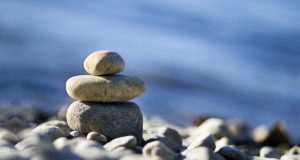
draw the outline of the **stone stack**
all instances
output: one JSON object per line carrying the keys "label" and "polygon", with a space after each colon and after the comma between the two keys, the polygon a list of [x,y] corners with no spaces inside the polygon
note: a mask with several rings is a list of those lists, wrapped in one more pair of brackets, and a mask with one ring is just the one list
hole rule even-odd
{"label": "stone stack", "polygon": [[118,74],[124,70],[125,63],[121,56],[115,52],[104,50],[102,51],[97,51],[88,56],[84,62],[84,69],[91,75],[81,75],[70,78],[66,84],[66,89],[69,96],[76,100],[77,100],[69,106],[66,116],[67,122],[70,128],[81,133],[97,132],[106,136],[108,140],[111,140],[119,137],[131,135],[135,136],[138,141],[142,142],[143,124],[143,117],[138,105],[132,102],[126,102],[144,94],[145,90],[145,85],[143,81],[136,77]]}

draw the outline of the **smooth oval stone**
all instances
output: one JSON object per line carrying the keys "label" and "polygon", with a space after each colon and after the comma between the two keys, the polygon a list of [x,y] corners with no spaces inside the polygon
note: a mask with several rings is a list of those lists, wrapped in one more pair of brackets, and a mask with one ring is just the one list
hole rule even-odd
{"label": "smooth oval stone", "polygon": [[143,117],[141,112],[139,108],[136,104],[131,102],[119,103],[98,103],[75,101],[77,102],[72,103],[69,108],[67,112],[67,121],[69,126],[74,130],[79,131],[84,133],[88,133],[94,131],[102,134],[106,136],[108,140],[111,140],[120,137],[131,135],[135,136],[137,138],[138,142],[142,142],[143,122]]}
{"label": "smooth oval stone", "polygon": [[84,62],[84,67],[86,71],[87,72],[92,75],[106,75],[115,74],[120,72],[124,70],[125,63],[121,56],[118,53],[106,50],[100,50],[102,51],[98,51],[94,52],[87,57]]}
{"label": "smooth oval stone", "polygon": [[143,95],[145,91],[145,85],[143,81],[136,77],[122,75],[106,76],[79,75],[81,76],[76,76],[69,79],[66,84],[66,89],[69,96],[77,100],[95,102],[125,102],[137,97]]}

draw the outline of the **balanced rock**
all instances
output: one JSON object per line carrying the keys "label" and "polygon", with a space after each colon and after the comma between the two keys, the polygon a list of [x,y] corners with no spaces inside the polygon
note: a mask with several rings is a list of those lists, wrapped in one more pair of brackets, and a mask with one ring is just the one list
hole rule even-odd
{"label": "balanced rock", "polygon": [[109,75],[118,73],[124,70],[125,63],[121,56],[118,53],[106,50],[100,50],[102,51],[98,51],[94,52],[87,57],[84,62],[84,67],[86,71],[87,72],[92,75]]}
{"label": "balanced rock", "polygon": [[141,112],[139,108],[136,104],[132,102],[116,103],[101,103],[85,102],[77,101],[72,103],[69,108],[67,112],[67,121],[69,126],[74,130],[81,132],[86,133],[94,131],[102,134],[106,136],[108,140],[111,140],[120,137],[131,135],[135,136],[137,138],[138,142],[142,142],[143,122],[143,117]]}
{"label": "balanced rock", "polygon": [[66,89],[69,96],[77,100],[95,102],[123,102],[128,101],[136,97],[143,95],[145,91],[145,85],[143,81],[136,77],[123,75],[105,76],[81,75],[80,75],[81,76],[76,76],[69,79],[66,84]]}

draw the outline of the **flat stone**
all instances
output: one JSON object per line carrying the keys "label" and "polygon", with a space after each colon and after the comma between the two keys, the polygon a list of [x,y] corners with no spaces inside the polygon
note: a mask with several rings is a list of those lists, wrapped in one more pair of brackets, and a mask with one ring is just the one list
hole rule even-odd
{"label": "flat stone", "polygon": [[137,97],[143,95],[145,91],[145,85],[143,81],[137,77],[121,75],[107,76],[80,75],[81,76],[76,76],[69,79],[66,84],[66,88],[68,95],[74,99],[83,101],[96,102],[125,102]]}
{"label": "flat stone", "polygon": [[104,145],[104,148],[107,150],[111,151],[119,147],[132,148],[137,145],[137,141],[135,137],[133,136],[126,136],[124,137],[120,137],[113,140]]}
{"label": "flat stone", "polygon": [[215,150],[216,146],[214,136],[209,133],[205,133],[201,135],[194,140],[188,147],[188,149],[192,149],[202,146],[209,148],[213,151]]}
{"label": "flat stone", "polygon": [[149,157],[153,158],[154,157],[160,157],[161,159],[168,160],[172,160],[176,159],[177,156],[176,153],[169,148],[163,143],[159,141],[152,141],[154,142],[147,143],[143,149],[143,155]]}
{"label": "flat stone", "polygon": [[132,102],[116,103],[98,103],[76,101],[76,102],[72,103],[69,108],[67,114],[67,120],[68,124],[72,129],[83,133],[96,132],[103,134],[109,140],[111,140],[120,137],[131,135],[135,136],[137,138],[138,142],[142,142],[143,122],[143,117],[141,112],[139,108],[136,104]]}
{"label": "flat stone", "polygon": [[124,68],[125,64],[123,59],[118,53],[106,50],[102,50],[91,53],[86,59],[85,58],[84,65],[85,71],[92,75],[106,75],[115,74],[120,72],[124,70]]}

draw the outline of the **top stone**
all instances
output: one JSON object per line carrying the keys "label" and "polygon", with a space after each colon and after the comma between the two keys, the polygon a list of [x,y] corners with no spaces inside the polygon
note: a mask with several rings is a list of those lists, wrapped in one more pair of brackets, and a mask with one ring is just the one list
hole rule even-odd
{"label": "top stone", "polygon": [[92,75],[100,76],[101,75],[107,75],[116,74],[124,70],[125,63],[121,56],[117,53],[112,51],[104,50],[99,50],[101,51],[96,51],[92,53],[85,59],[84,64],[85,71]]}

